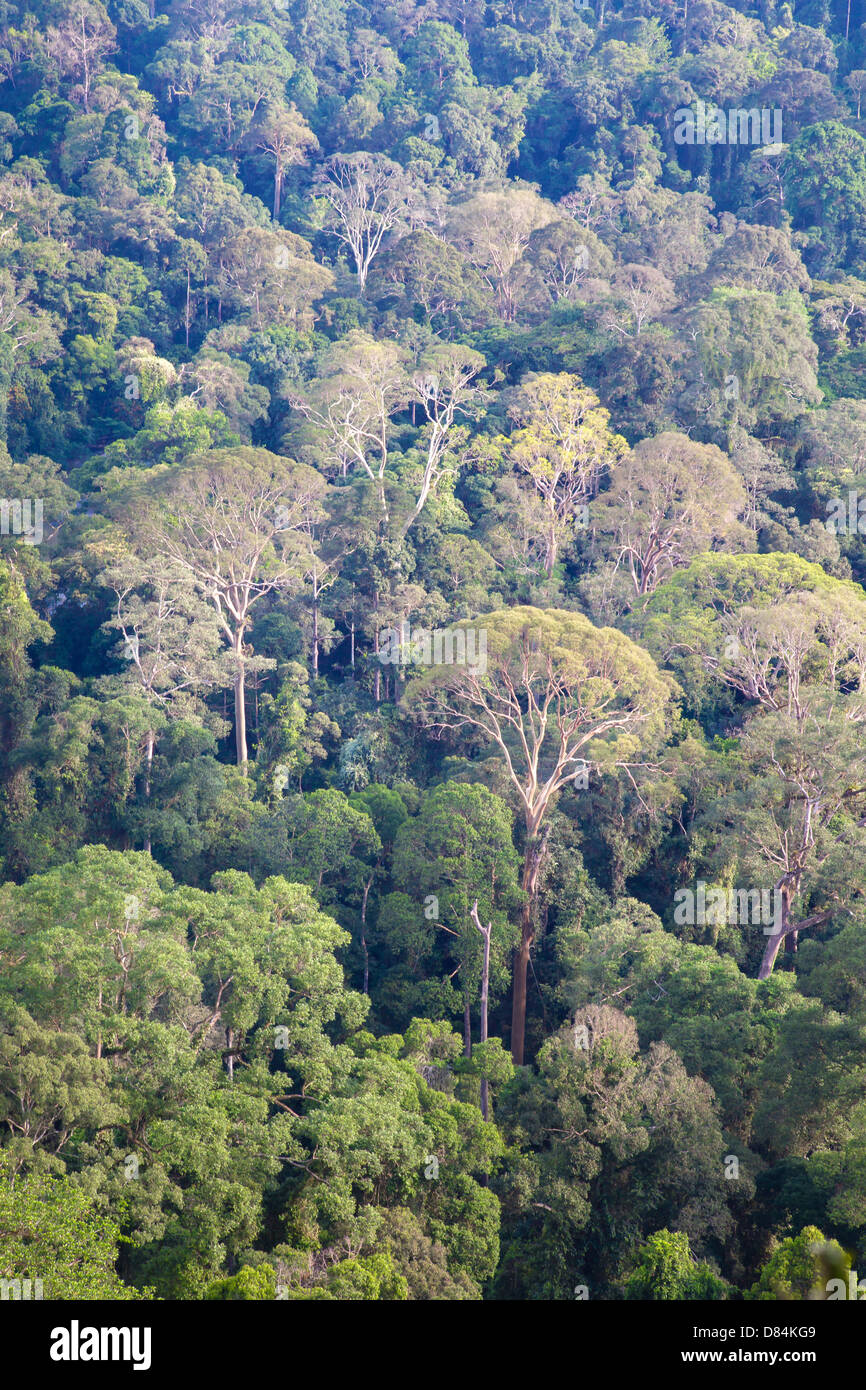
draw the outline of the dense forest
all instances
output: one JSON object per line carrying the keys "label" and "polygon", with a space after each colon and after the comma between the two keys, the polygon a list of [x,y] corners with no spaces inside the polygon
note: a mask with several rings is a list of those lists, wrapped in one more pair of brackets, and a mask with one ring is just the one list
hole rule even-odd
{"label": "dense forest", "polygon": [[762,1300],[858,1298],[857,1261],[866,1262],[866,136],[866,11],[859,0],[280,0],[3,0],[0,19],[0,1279],[60,1300]]}

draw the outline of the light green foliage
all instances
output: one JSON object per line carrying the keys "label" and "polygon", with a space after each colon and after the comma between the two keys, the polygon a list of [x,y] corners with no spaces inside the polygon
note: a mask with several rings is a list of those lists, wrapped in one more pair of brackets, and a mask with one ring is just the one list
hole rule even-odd
{"label": "light green foliage", "polygon": [[747,1295],[750,1299],[762,1301],[795,1301],[827,1298],[827,1280],[840,1277],[847,1284],[847,1276],[851,1263],[850,1259],[836,1241],[828,1240],[819,1229],[813,1226],[806,1226],[798,1235],[782,1240],[761,1271],[760,1276]]}
{"label": "light green foliage", "polygon": [[150,1291],[139,1292],[126,1286],[115,1273],[120,1231],[113,1220],[100,1212],[82,1187],[72,1179],[35,1172],[15,1172],[8,1155],[0,1154],[0,1279],[41,1281],[41,1297],[49,1301],[110,1300],[127,1301],[149,1296]]}
{"label": "light green foliage", "polygon": [[688,1238],[681,1233],[673,1233],[665,1230],[653,1234],[641,1247],[633,1270],[626,1284],[626,1298],[632,1300],[647,1300],[673,1301],[725,1299],[727,1291],[724,1281],[717,1277],[706,1264],[697,1264],[691,1254]]}

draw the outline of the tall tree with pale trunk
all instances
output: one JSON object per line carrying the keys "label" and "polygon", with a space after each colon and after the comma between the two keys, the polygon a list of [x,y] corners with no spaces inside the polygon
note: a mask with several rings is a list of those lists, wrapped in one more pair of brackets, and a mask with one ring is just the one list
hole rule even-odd
{"label": "tall tree with pale trunk", "polygon": [[363,296],[370,267],[389,234],[403,222],[410,220],[414,196],[410,180],[399,164],[383,155],[361,151],[356,153],[332,155],[317,177],[315,188],[327,205],[327,221],[337,240],[345,246],[354,261],[359,295]]}
{"label": "tall tree with pale trunk", "polygon": [[653,652],[672,666],[690,701],[700,692],[700,667],[752,705],[731,757],[730,788],[716,796],[706,818],[717,838],[721,860],[735,860],[735,875],[775,891],[773,930],[767,932],[757,977],[769,978],[780,950],[793,957],[801,931],[821,926],[861,890],[850,866],[861,862],[866,844],[866,604],[861,586],[828,577],[821,567],[790,555],[703,556],[663,586],[648,605],[641,636]]}
{"label": "tall tree with pale trunk", "polygon": [[515,1064],[524,1063],[527,973],[536,927],[536,909],[541,872],[547,852],[544,823],[559,791],[588,770],[633,763],[642,747],[657,738],[663,730],[673,688],[648,654],[615,629],[594,627],[582,614],[517,606],[478,618],[472,625],[486,632],[486,662],[473,665],[440,665],[408,686],[404,699],[407,708],[438,736],[451,732],[491,745],[498,753],[523,814],[525,837],[521,890],[526,894],[521,916],[521,937],[514,961],[511,1047]]}
{"label": "tall tree with pale trunk", "polygon": [[[101,581],[112,594],[112,616],[103,628],[119,637],[117,654],[123,661],[122,673],[103,678],[98,683],[109,691],[132,689],[139,693],[152,716],[146,721],[144,789],[145,798],[150,799],[153,761],[160,727],[165,718],[202,717],[218,726],[222,722],[209,720],[203,694],[234,682],[228,654],[223,651],[217,615],[196,588],[191,572],[161,556],[141,557],[130,551],[121,554],[103,573]],[[151,850],[149,834],[143,848]]]}
{"label": "tall tree with pale trunk", "polygon": [[250,131],[250,140],[254,147],[272,156],[274,160],[274,182],[273,217],[276,222],[279,218],[285,172],[288,167],[305,162],[308,152],[318,148],[318,141],[294,105],[280,100],[269,103],[263,118]]}
{"label": "tall tree with pale trunk", "polygon": [[303,563],[299,555],[301,534],[311,515],[319,512],[327,485],[325,479],[313,469],[262,449],[243,447],[212,451],[169,471],[154,470],[153,497],[140,530],[141,541],[189,573],[215,610],[221,631],[234,657],[235,740],[238,765],[245,769],[248,759],[245,702],[246,665],[250,652],[247,640],[255,605],[269,594],[292,589],[301,582]]}

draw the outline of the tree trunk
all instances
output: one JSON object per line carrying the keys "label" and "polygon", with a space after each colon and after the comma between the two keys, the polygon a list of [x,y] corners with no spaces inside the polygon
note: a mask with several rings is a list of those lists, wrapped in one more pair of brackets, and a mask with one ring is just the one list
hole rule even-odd
{"label": "tree trunk", "polygon": [[768,978],[773,968],[777,954],[791,927],[791,912],[792,888],[789,883],[784,883],[779,890],[781,901],[781,912],[777,930],[768,938],[758,975],[759,980]]}
{"label": "tree trunk", "polygon": [[313,678],[317,680],[319,672],[319,626],[318,621],[319,613],[318,594],[314,581],[312,611],[312,662]]}
{"label": "tree trunk", "polygon": [[246,772],[248,757],[246,728],[245,689],[245,671],[243,655],[243,634],[238,634],[234,644],[236,659],[236,668],[234,688],[235,710],[235,727],[237,764]]}
{"label": "tree trunk", "polygon": [[361,944],[364,961],[363,992],[365,996],[369,994],[369,956],[365,933],[366,925],[366,913],[369,890],[373,881],[372,877],[365,883],[361,912]]}
{"label": "tree trunk", "polygon": [[526,899],[521,916],[521,940],[514,957],[511,1039],[512,1058],[515,1065],[523,1065],[527,995],[527,976],[531,948],[534,938],[534,912],[540,871],[546,854],[547,833],[540,844],[534,839],[530,839],[526,849],[522,879],[522,886]]}
{"label": "tree trunk", "polygon": [[545,569],[548,580],[552,577],[552,573],[556,562],[557,554],[557,546],[555,528],[555,522],[551,521],[550,528],[548,533],[545,560]]}
{"label": "tree trunk", "polygon": [[[484,933],[484,948],[482,974],[480,1037],[482,1043],[486,1042],[488,1037],[488,1012],[491,923],[487,927]],[[481,1081],[481,1106],[482,1118],[487,1122],[489,1105],[488,1090],[488,1081],[485,1076]]]}
{"label": "tree trunk", "polygon": [[[145,799],[149,801],[151,794],[151,781],[152,767],[155,745],[155,736],[154,731],[149,730],[147,735],[146,750],[146,767],[144,787]],[[145,840],[144,851],[149,854],[151,853],[151,839],[149,833]]]}
{"label": "tree trunk", "polygon": [[[478,914],[478,905],[476,899],[471,913],[472,919],[483,938],[483,951],[481,995],[480,1042],[485,1043],[488,1038],[489,971],[492,923],[488,922],[486,928],[482,927]],[[482,1117],[486,1122],[489,1117],[489,1105],[488,1082],[486,1078],[482,1078],[480,1100]],[[524,997],[525,995],[525,974],[524,976]]]}
{"label": "tree trunk", "polygon": [[531,925],[527,925],[527,917],[531,918],[531,906],[527,905],[523,911],[521,942],[515,954],[513,972],[513,992],[511,1038],[512,1059],[515,1065],[523,1065],[524,1055],[525,1025],[527,997],[527,977],[532,934]]}
{"label": "tree trunk", "polygon": [[281,196],[282,172],[281,158],[277,154],[275,169],[274,190],[273,219],[275,222],[279,219]]}
{"label": "tree trunk", "polygon": [[798,922],[792,921],[790,906],[796,891],[787,885],[782,888],[782,915],[780,929],[768,939],[758,975],[759,980],[767,979],[772,972],[777,955],[783,942],[787,943],[788,937],[792,935],[796,938],[801,931],[813,926],[822,924],[830,919],[831,911],[827,910],[816,913]]}
{"label": "tree trunk", "polygon": [[374,595],[374,612],[376,615],[376,627],[374,631],[374,652],[376,657],[375,678],[375,700],[377,704],[381,702],[381,682],[382,666],[378,659],[379,655],[378,617],[379,605],[379,595],[377,590]]}

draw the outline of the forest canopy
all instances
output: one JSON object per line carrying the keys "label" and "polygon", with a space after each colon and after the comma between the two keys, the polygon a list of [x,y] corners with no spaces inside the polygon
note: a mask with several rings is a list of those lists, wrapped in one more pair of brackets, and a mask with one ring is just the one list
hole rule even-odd
{"label": "forest canopy", "polygon": [[36,0],[0,6],[0,1285],[57,1300],[795,1300],[860,1297],[853,1272],[866,1255],[866,10],[860,0],[526,0]]}

